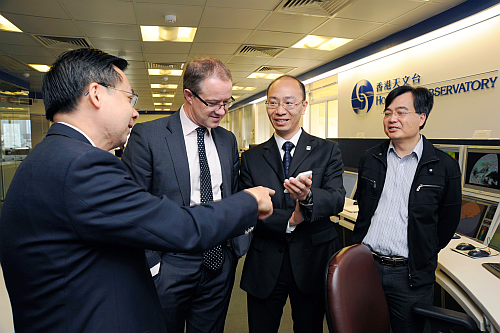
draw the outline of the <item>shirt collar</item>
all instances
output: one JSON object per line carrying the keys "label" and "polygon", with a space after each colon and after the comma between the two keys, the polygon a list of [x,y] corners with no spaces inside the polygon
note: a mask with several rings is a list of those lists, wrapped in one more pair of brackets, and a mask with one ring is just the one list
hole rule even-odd
{"label": "shirt collar", "polygon": [[275,131],[274,136],[274,137],[277,143],[279,149],[282,149],[283,144],[287,141],[289,141],[293,143],[294,145],[294,147],[296,147],[299,139],[302,132],[302,128],[300,128],[298,132],[289,140],[286,140],[277,134],[276,133]]}
{"label": "shirt collar", "polygon": [[83,131],[76,127],[70,124],[63,122],[55,122],[57,123],[65,125],[77,131],[83,135],[91,144],[92,146],[96,147],[96,146],[92,140],[91,140],[89,136],[84,133]]}
{"label": "shirt collar", "polygon": [[[190,119],[187,116],[184,110],[183,106],[181,106],[180,113],[180,119],[184,137],[185,136],[187,136],[196,130],[200,126],[196,124]],[[207,132],[210,137],[211,133],[211,128],[207,128],[206,134]]]}
{"label": "shirt collar", "polygon": [[[418,163],[419,162],[422,156],[423,150],[423,143],[422,136],[420,133],[420,138],[416,145],[413,149],[411,154],[415,154],[417,158]],[[392,152],[399,156],[396,151],[394,146],[392,140],[391,141],[388,149],[388,153]]]}

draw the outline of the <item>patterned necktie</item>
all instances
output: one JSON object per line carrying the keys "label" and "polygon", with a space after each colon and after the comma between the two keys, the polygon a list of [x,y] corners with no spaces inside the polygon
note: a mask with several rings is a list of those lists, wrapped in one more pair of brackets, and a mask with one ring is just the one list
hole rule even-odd
{"label": "patterned necktie", "polygon": [[[211,180],[210,170],[207,159],[204,141],[204,135],[206,128],[202,127],[196,128],[197,134],[197,138],[200,168],[200,199],[201,203],[205,203],[213,201],[212,183]],[[223,259],[223,254],[222,247],[220,244],[205,252],[203,256],[203,264],[211,270],[217,270],[222,265]]]}
{"label": "patterned necktie", "polygon": [[290,153],[294,146],[293,142],[287,141],[283,144],[282,148],[285,152],[283,158],[283,164],[285,175],[285,179],[288,178],[288,174],[291,160],[291,155]]}

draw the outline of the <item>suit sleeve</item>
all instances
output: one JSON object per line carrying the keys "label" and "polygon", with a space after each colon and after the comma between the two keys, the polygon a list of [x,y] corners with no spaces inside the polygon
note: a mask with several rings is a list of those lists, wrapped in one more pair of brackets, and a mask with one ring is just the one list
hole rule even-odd
{"label": "suit sleeve", "polygon": [[319,186],[313,183],[311,190],[313,194],[313,208],[311,222],[326,217],[336,215],[343,210],[346,192],[343,186],[342,174],[343,172],[343,164],[340,151],[336,142],[329,153],[328,161],[323,178]]}
{"label": "suit sleeve", "polygon": [[459,166],[455,159],[450,158],[447,162],[449,162],[445,169],[447,173],[445,187],[443,195],[443,199],[438,209],[438,230],[437,228],[439,242],[438,247],[440,249],[444,248],[448,243],[454,234],[459,223],[461,214],[462,191],[461,184],[461,175]]}
{"label": "suit sleeve", "polygon": [[[272,234],[278,237],[285,237],[288,221],[293,213],[293,209],[285,210],[276,205],[277,198],[281,196],[281,193],[277,193],[272,197],[273,203],[273,214],[269,217],[263,220],[257,220],[256,230],[261,230],[267,233]],[[248,165],[248,153],[243,153],[241,159],[239,186],[240,190],[241,190],[257,186],[252,178],[252,173]],[[279,191],[279,188],[274,190]]]}
{"label": "suit sleeve", "polygon": [[243,234],[247,228],[254,226],[257,218],[257,201],[248,193],[238,193],[218,202],[205,204],[193,207],[181,207],[164,196],[156,197],[143,190],[130,177],[120,160],[107,152],[93,148],[75,157],[71,162],[66,173],[64,192],[64,205],[67,217],[78,236],[86,241],[104,245],[117,245],[163,251],[192,252],[199,253],[211,248],[227,239]]}
{"label": "suit sleeve", "polygon": [[144,128],[141,124],[137,124],[133,128],[128,141],[127,146],[122,157],[122,161],[129,173],[136,182],[147,191],[151,192],[152,173],[153,175],[152,166],[152,154],[150,150],[146,134],[144,132]]}
{"label": "suit sleeve", "polygon": [[232,138],[233,138],[232,153],[232,163],[231,178],[232,186],[231,193],[235,194],[234,193],[238,192],[239,188],[239,176],[240,162],[239,157],[237,141],[233,133]]}

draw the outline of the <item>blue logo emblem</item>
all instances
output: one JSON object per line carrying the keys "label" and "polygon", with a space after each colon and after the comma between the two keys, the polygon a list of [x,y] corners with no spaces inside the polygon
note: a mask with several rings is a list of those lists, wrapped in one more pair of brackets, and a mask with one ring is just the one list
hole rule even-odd
{"label": "blue logo emblem", "polygon": [[372,86],[370,82],[366,80],[360,80],[356,85],[353,90],[351,100],[352,107],[354,112],[359,115],[362,116],[366,115],[372,107],[374,99],[374,91]]}

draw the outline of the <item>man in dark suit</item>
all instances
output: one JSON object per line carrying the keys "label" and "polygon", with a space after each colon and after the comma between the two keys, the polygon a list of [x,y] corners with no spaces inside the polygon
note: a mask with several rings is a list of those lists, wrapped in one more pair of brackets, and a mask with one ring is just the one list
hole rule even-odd
{"label": "man in dark suit", "polygon": [[221,201],[191,208],[181,207],[165,197],[156,197],[146,192],[133,181],[118,158],[107,152],[112,148],[123,145],[138,114],[134,107],[138,97],[133,91],[123,71],[127,66],[127,61],[94,49],[80,49],[62,54],[44,77],[42,86],[47,118],[54,122],[43,141],[36,146],[18,168],[5,199],[0,220],[0,260],[13,311],[15,332],[167,332],[159,300],[150,275],[144,253],[145,248],[167,251],[198,252],[211,248],[229,238],[242,234],[256,223],[258,205],[262,214],[271,203],[265,189],[252,189],[247,193],[239,193]]}
{"label": "man in dark suit", "polygon": [[[196,205],[200,203],[203,184],[199,153],[197,128],[204,128],[203,140],[210,172],[210,183],[214,201],[238,192],[237,182],[239,167],[238,145],[234,134],[218,126],[232,103],[232,78],[229,69],[218,59],[203,56],[187,64],[183,78],[185,104],[172,116],[136,125],[131,134],[122,160],[135,181],[153,195],[165,195],[180,206]],[[222,333],[229,304],[238,257],[243,256],[248,248],[251,235],[244,235],[227,242],[222,243],[218,249],[217,259],[207,259],[207,253],[185,253],[177,251],[148,251],[148,259],[167,322],[168,332],[180,332],[195,332]],[[218,260],[217,265],[206,264]],[[228,221],[233,218],[229,214]]]}
{"label": "man in dark suit", "polygon": [[[240,286],[247,294],[249,328],[251,333],[278,332],[282,311],[288,296],[291,304],[294,332],[322,332],[324,312],[324,272],[328,260],[340,247],[336,232],[329,217],[343,210],[345,191],[342,184],[343,165],[337,143],[309,135],[300,128],[300,120],[306,109],[305,87],[297,78],[283,75],[268,86],[266,106],[269,118],[275,130],[275,135],[266,142],[251,149],[242,154],[240,177],[241,189],[263,184],[277,191],[273,197],[274,214],[271,218],[258,220],[250,248],[246,257]],[[312,171],[312,178],[300,177],[302,182],[292,176],[308,170]]]}

